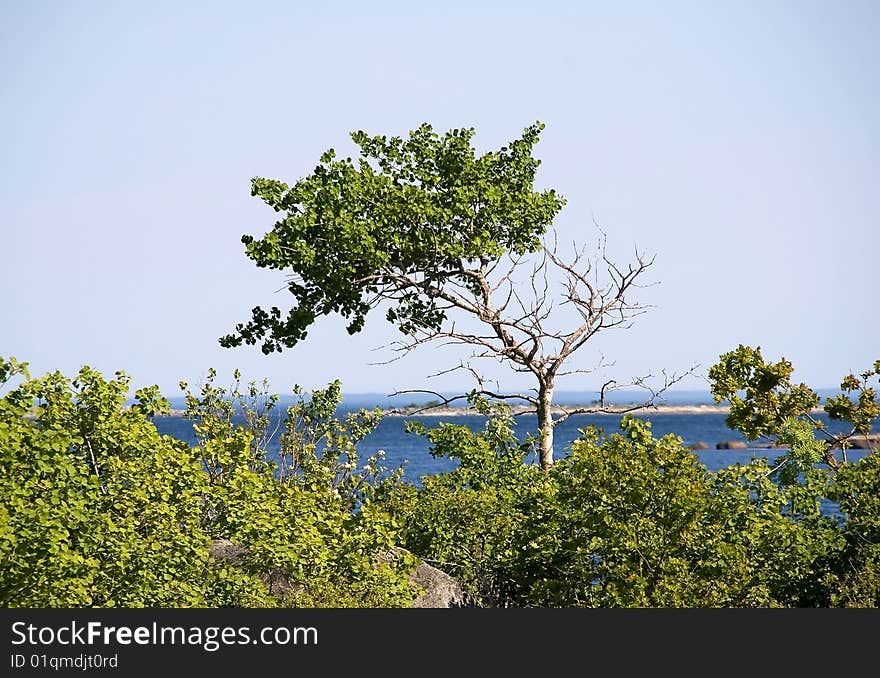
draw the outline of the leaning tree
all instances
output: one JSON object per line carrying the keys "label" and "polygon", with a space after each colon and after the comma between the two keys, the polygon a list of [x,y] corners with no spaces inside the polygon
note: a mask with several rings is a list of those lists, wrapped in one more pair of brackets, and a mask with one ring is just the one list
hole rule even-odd
{"label": "leaning tree", "polygon": [[[395,359],[424,344],[438,341],[467,346],[472,352],[450,369],[467,369],[478,381],[473,393],[500,400],[518,400],[529,403],[538,420],[541,464],[546,470],[553,462],[553,427],[573,414],[611,411],[604,396],[622,384],[607,382],[593,406],[565,408],[552,403],[558,378],[583,370],[570,369],[570,358],[599,332],[627,326],[648,307],[631,298],[653,260],[639,254],[623,267],[606,257],[603,235],[594,253],[577,247],[570,256],[561,256],[550,226],[566,201],[554,190],[535,191],[535,177],[540,161],[531,156],[543,124],[527,126],[521,137],[498,150],[478,154],[472,145],[473,129],[454,129],[440,136],[426,123],[403,138],[352,133],[361,157],[338,159],[332,149],[324,153],[313,173],[292,185],[265,178],[252,179],[252,191],[282,216],[261,239],[243,235],[247,255],[259,266],[288,272],[286,287],[295,300],[288,309],[254,307],[251,318],[219,341],[224,347],[261,343],[264,354],[284,350],[303,340],[315,319],[334,312],[348,319],[348,333],[361,331],[368,313],[378,306],[405,337],[394,345]],[[533,390],[511,394],[489,386],[476,367],[479,358],[492,358],[532,377]],[[652,388],[644,378],[628,383],[647,389],[645,401],[627,409],[651,406],[659,394],[683,375],[664,375],[663,384]],[[444,405],[462,396],[441,399]]]}

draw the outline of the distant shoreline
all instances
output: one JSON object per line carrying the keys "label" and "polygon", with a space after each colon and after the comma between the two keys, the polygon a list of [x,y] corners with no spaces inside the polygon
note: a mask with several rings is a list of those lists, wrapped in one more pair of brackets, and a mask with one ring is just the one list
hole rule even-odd
{"label": "distant shoreline", "polygon": [[[589,409],[594,410],[582,414],[603,414],[668,415],[729,414],[729,405],[695,404],[691,405],[671,404],[660,404],[653,406],[640,407],[631,405],[613,404],[600,409],[595,405],[577,405],[555,406],[551,409],[554,415],[560,415],[576,409]],[[380,408],[383,416],[394,417],[412,417],[416,416],[445,417],[478,416],[479,412],[468,406],[429,407],[422,405],[411,405],[401,408]],[[535,412],[533,406],[516,404],[509,406],[513,415]],[[173,409],[167,413],[154,415],[168,417],[183,417],[185,410]],[[813,413],[822,413],[822,408],[813,408]],[[368,411],[373,408],[365,407]]]}
{"label": "distant shoreline", "polygon": [[[559,415],[569,411],[580,409],[590,409],[595,411],[583,414],[623,414],[627,413],[638,414],[729,414],[729,406],[704,404],[690,405],[660,405],[643,407],[616,404],[606,406],[600,409],[597,405],[576,405],[554,406],[550,409],[554,415]],[[470,407],[465,406],[455,407],[435,407],[427,408],[423,406],[414,405],[403,408],[392,408],[384,409],[383,413],[387,416],[468,416],[479,415],[477,411]],[[534,407],[527,405],[514,405],[510,407],[512,414],[520,414],[534,412]]]}

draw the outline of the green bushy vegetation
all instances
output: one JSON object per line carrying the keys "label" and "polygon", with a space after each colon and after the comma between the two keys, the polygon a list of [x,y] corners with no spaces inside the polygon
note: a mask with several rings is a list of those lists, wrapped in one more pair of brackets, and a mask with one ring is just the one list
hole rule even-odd
{"label": "green bushy vegetation", "polygon": [[[274,399],[264,399],[253,384],[244,393],[215,388],[210,380],[198,395],[189,394],[187,415],[195,420],[200,442],[196,447],[158,434],[149,417],[169,408],[155,388],[137,391],[135,406],[125,408],[130,378],[120,372],[110,381],[86,367],[72,381],[57,373],[31,380],[23,363],[0,360],[2,381],[18,376],[24,381],[0,399],[0,563],[0,602],[7,607],[130,607],[309,606],[372,607],[408,605],[415,594],[406,575],[413,564],[402,557],[376,559],[396,543],[389,514],[370,502],[366,477],[352,471],[357,464],[355,442],[375,425],[375,416],[362,412],[343,423],[332,416],[340,397],[337,383],[292,407],[285,421],[289,464],[283,472],[265,456],[266,429]],[[224,539],[244,549],[235,563],[210,558],[211,541]],[[232,417],[235,401],[247,411],[247,425],[234,425]],[[273,591],[267,573],[284,579],[284,589]],[[315,446],[325,438],[330,453],[318,457]],[[361,509],[351,510],[357,496]]]}
{"label": "green bushy vegetation", "polygon": [[[791,384],[788,363],[765,363],[758,350],[742,347],[722,357],[710,372],[716,397],[733,402],[729,423],[753,438],[764,436],[789,444],[783,455],[709,473],[677,436],[654,437],[649,422],[626,415],[615,432],[584,428],[568,454],[548,469],[536,463],[536,437],[517,438],[509,408],[473,395],[472,402],[487,418],[482,431],[449,422],[430,428],[412,421],[410,431],[427,439],[433,454],[458,461],[455,470],[423,477],[418,485],[403,481],[401,470],[387,471],[381,459],[360,460],[357,445],[378,423],[381,412],[362,410],[339,419],[340,382],[301,396],[283,417],[271,416],[278,402],[261,383],[217,388],[213,370],[197,393],[182,383],[198,440],[195,446],[158,434],[150,418],[169,409],[156,387],[136,391],[129,407],[129,377],[120,371],[112,380],[84,367],[73,380],[57,373],[31,379],[26,364],[0,358],[0,381],[8,384],[0,401],[0,602],[7,607],[409,606],[419,591],[408,578],[419,557],[458,578],[473,605],[563,607],[876,607],[880,599],[880,459],[875,451],[854,462],[845,460],[846,437],[827,434],[811,413],[817,401],[806,386]],[[830,416],[851,422],[855,433],[866,433],[876,415],[876,395],[868,383],[880,373],[880,363],[858,377],[846,377],[842,394],[825,404]],[[235,560],[211,557],[211,545],[235,544]],[[281,437],[281,455],[270,458],[266,451],[273,434]],[[839,515],[820,513],[822,500],[837,502]]]}
{"label": "green bushy vegetation", "polygon": [[[856,463],[845,460],[850,435],[867,433],[878,412],[876,393],[868,383],[880,374],[880,363],[857,377],[849,374],[824,409],[831,417],[851,423],[850,433],[831,436],[811,413],[819,398],[804,384],[792,384],[789,362],[765,363],[759,349],[743,347],[722,356],[710,372],[716,400],[731,399],[729,425],[754,439],[765,437],[788,446],[785,453],[772,461],[760,458],[710,474],[677,436],[653,437],[649,422],[623,416],[619,431],[583,430],[567,456],[545,472],[524,462],[532,442],[515,440],[510,413],[502,408],[481,433],[447,424],[431,430],[419,429],[432,445],[432,453],[459,459],[459,469],[424,479],[424,488],[396,487],[387,502],[403,523],[403,544],[417,554],[445,565],[460,578],[477,604],[558,607],[781,607],[876,606],[880,600],[878,581],[878,528],[880,524],[878,454],[873,451]],[[838,515],[822,515],[821,501],[838,502]]]}

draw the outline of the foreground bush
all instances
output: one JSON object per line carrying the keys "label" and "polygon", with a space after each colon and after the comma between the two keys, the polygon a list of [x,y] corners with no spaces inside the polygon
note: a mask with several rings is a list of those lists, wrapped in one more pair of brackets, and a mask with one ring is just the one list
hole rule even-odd
{"label": "foreground bush", "polygon": [[[408,577],[417,556],[457,577],[474,605],[564,607],[876,607],[880,602],[880,455],[873,451],[857,462],[845,461],[846,440],[834,435],[819,440],[810,412],[815,400],[805,387],[788,384],[788,364],[766,365],[758,352],[743,349],[723,357],[714,373],[726,393],[745,392],[732,409],[731,422],[751,435],[772,435],[790,445],[773,463],[761,458],[710,474],[676,435],[654,438],[649,422],[627,415],[614,432],[585,428],[566,457],[544,470],[535,462],[536,439],[516,437],[509,409],[474,397],[473,403],[487,418],[482,431],[451,423],[429,429],[414,422],[409,428],[429,441],[432,453],[458,461],[455,470],[422,478],[419,485],[402,482],[400,470],[387,474],[379,459],[359,460],[357,445],[376,426],[381,413],[362,410],[337,419],[341,395],[338,381],[299,399],[281,418],[273,414],[278,399],[256,385],[215,388],[213,370],[198,394],[182,384],[198,441],[195,447],[157,433],[149,418],[169,408],[155,387],[135,392],[134,405],[126,406],[130,378],[119,372],[111,381],[84,367],[73,381],[57,373],[31,380],[24,364],[0,359],[0,383],[19,382],[0,401],[0,604],[7,607],[409,606],[417,594]],[[876,415],[875,397],[866,380],[880,374],[880,364],[861,377],[844,380],[858,396],[832,399],[829,413],[849,421],[864,434]],[[219,542],[235,547],[235,559],[214,559],[209,550]],[[268,441],[280,434],[280,455],[268,457]],[[821,501],[837,502],[839,514],[822,515]]]}
{"label": "foreground bush", "polygon": [[[880,596],[877,541],[880,476],[876,453],[833,474],[823,469],[808,469],[796,483],[777,483],[773,469],[762,459],[710,474],[675,435],[653,438],[649,423],[630,416],[622,418],[619,432],[609,434],[589,427],[572,446],[571,453],[546,472],[523,461],[530,445],[517,442],[512,433],[512,419],[502,411],[480,432],[449,424],[420,432],[428,437],[434,453],[457,458],[461,465],[453,471],[422,479],[422,487],[396,487],[386,501],[403,524],[403,545],[430,562],[440,563],[463,580],[477,605],[571,607],[720,607],[877,606]],[[842,516],[823,516],[818,509],[823,497],[841,502]]]}
{"label": "foreground bush", "polygon": [[[320,393],[320,408],[304,400],[299,411],[323,416],[322,421],[289,422],[287,435],[305,443],[297,450],[299,469],[281,476],[256,437],[259,421],[236,425],[220,403],[221,391],[204,390],[202,399],[192,398],[190,413],[200,426],[201,444],[195,447],[159,434],[148,418],[169,408],[155,388],[137,391],[134,406],[125,407],[130,378],[120,372],[110,381],[86,367],[72,381],[57,373],[30,380],[24,364],[0,359],[0,383],[17,377],[24,381],[0,400],[0,561],[0,604],[7,607],[78,607],[101,606],[141,607],[306,605],[347,607],[408,605],[415,595],[406,576],[411,562],[376,559],[396,543],[388,515],[364,500],[356,512],[352,499],[360,484],[338,477],[339,457],[316,458],[315,441],[328,434],[344,440],[348,426],[332,418],[334,391]],[[237,566],[216,563],[208,556],[212,539],[227,539],[246,548],[247,557]],[[279,573],[287,584],[282,592],[270,592],[263,580],[268,572]]]}

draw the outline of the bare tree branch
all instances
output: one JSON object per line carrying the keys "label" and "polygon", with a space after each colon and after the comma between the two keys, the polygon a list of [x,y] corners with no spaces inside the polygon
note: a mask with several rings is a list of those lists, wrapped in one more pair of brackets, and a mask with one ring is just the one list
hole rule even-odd
{"label": "bare tree branch", "polygon": [[[695,365],[680,374],[666,375],[665,371],[661,373],[664,377],[663,385],[657,388],[652,388],[647,384],[652,375],[635,379],[626,384],[619,384],[612,380],[605,383],[600,392],[600,400],[597,406],[569,408],[559,406],[564,411],[554,419],[554,425],[558,424],[575,415],[588,414],[624,414],[647,410],[657,410],[658,400],[664,392],[688,376],[692,375],[699,366]],[[615,407],[606,403],[606,393],[628,387],[638,387],[647,391],[649,395],[641,403]]]}
{"label": "bare tree branch", "polygon": [[[564,258],[558,253],[558,238],[554,230],[547,234],[540,250],[531,255],[517,255],[447,263],[454,275],[409,274],[389,269],[361,280],[376,290],[370,305],[410,297],[427,299],[437,311],[460,311],[464,322],[443,322],[441,326],[415,327],[404,338],[387,345],[395,355],[378,365],[394,362],[425,344],[472,347],[472,354],[460,364],[432,375],[438,376],[459,370],[468,371],[478,386],[474,393],[499,400],[517,399],[530,404],[538,414],[543,438],[552,442],[552,427],[576,414],[612,412],[606,394],[628,385],[645,391],[644,402],[613,410],[616,414],[651,408],[668,388],[694,372],[694,367],[680,375],[664,375],[662,386],[650,387],[649,377],[638,378],[625,385],[610,381],[601,387],[599,405],[569,408],[553,405],[554,417],[547,412],[558,377],[592,373],[598,369],[564,368],[578,351],[600,332],[628,328],[652,307],[633,298],[634,292],[648,286],[643,279],[656,260],[636,250],[633,259],[624,266],[611,260],[606,251],[606,235],[599,227],[600,237],[594,254],[589,254],[586,247],[573,245],[571,254]],[[536,383],[535,396],[502,393],[498,388],[487,388],[487,381],[474,369],[474,362],[487,359],[500,361],[516,372],[531,374]],[[468,396],[445,397],[434,391],[415,389],[395,393],[425,393],[437,396],[439,404],[418,411],[447,406]],[[553,326],[559,307],[571,307],[574,323],[567,327]],[[558,285],[557,304],[552,291]]]}
{"label": "bare tree branch", "polygon": [[407,394],[426,394],[436,396],[438,402],[432,402],[416,409],[405,409],[393,408],[386,411],[391,415],[405,414],[411,416],[432,410],[449,407],[454,402],[467,399],[475,395],[482,396],[496,400],[508,400],[515,399],[533,403],[537,402],[534,398],[525,394],[501,394],[483,389],[477,389],[470,393],[449,397],[435,391],[424,389],[406,389],[393,392],[389,397]]}

